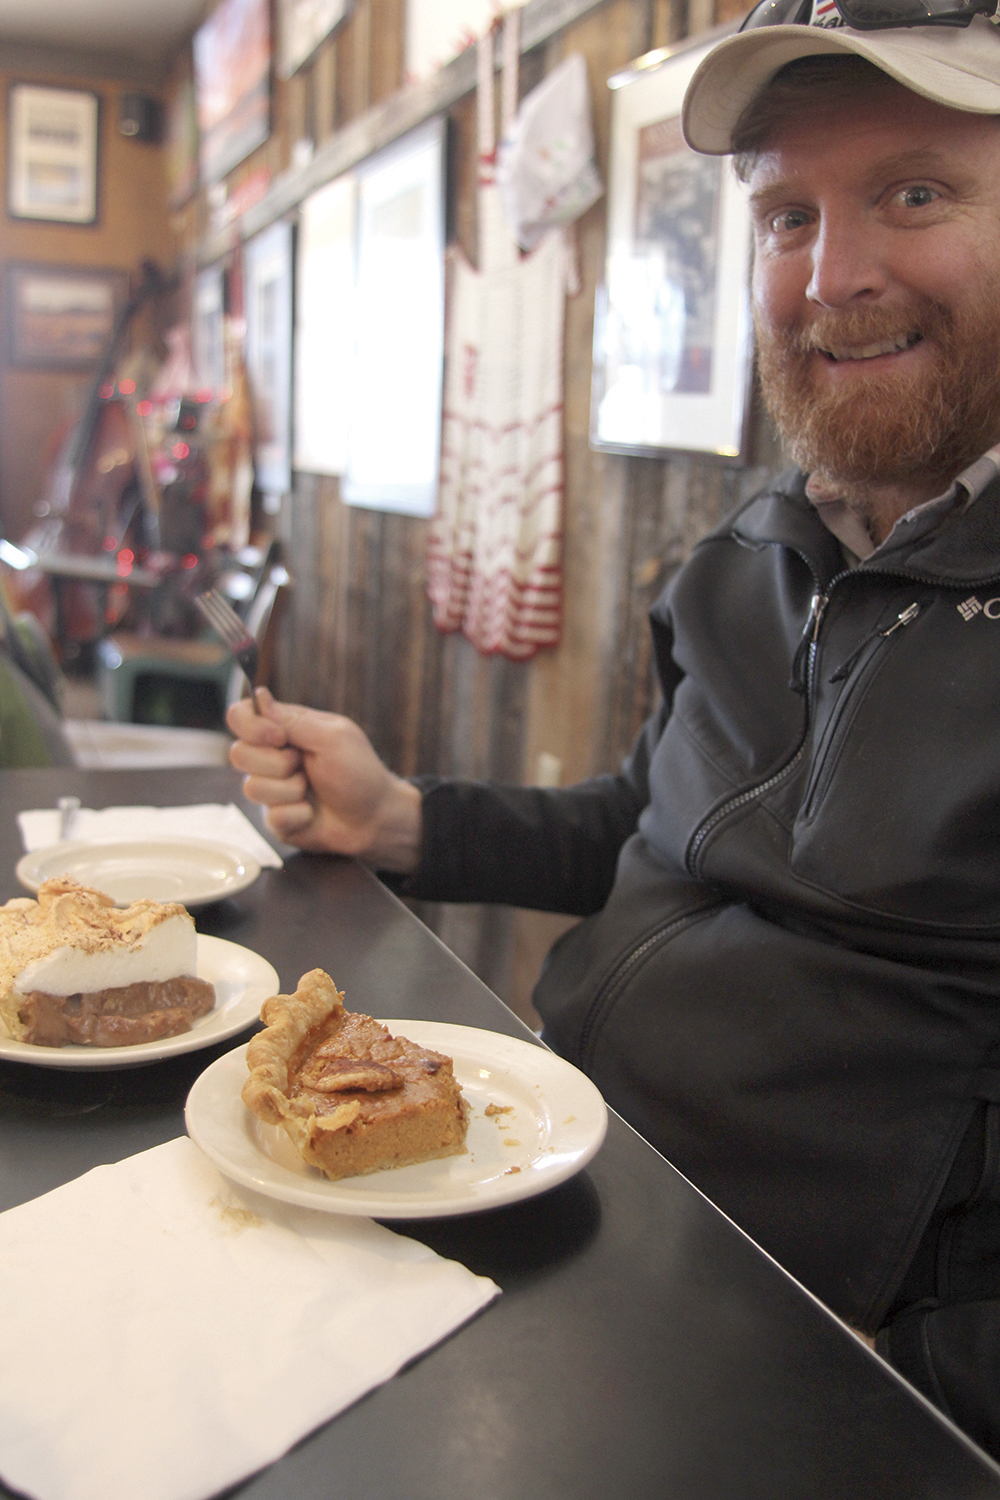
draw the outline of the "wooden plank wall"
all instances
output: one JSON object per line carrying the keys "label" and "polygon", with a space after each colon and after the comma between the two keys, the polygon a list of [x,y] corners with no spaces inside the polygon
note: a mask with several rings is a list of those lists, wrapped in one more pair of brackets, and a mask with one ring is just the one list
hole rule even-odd
{"label": "wooden plank wall", "polygon": [[[430,772],[532,782],[542,752],[559,760],[564,784],[617,765],[655,699],[645,611],[697,538],[754,488],[776,457],[766,425],[757,421],[753,470],[678,455],[665,460],[594,454],[588,445],[594,294],[604,263],[606,206],[602,200],[578,224],[582,292],[568,303],[566,333],[566,415],[565,620],[561,644],[524,665],[478,655],[461,636],[443,636],[432,626],[425,591],[426,522],[343,506],[335,480],[300,473],[279,520],[296,583],[280,660],[284,696],[356,717],[387,762],[402,774]],[[250,174],[264,157],[274,172],[286,165],[295,138],[314,134],[317,143],[401,85],[404,0],[360,0],[352,18],[322,49],[312,64],[278,92],[275,136],[233,179]],[[585,55],[592,90],[599,163],[606,179],[610,105],[606,79],[645,51],[730,17],[704,0],[610,0],[523,59],[522,93],[572,51]],[[531,1019],[530,988],[550,941],[567,925],[565,919],[495,908],[422,907],[419,914],[517,1011]],[[451,110],[453,146],[449,187],[452,233],[472,261],[476,258],[474,100],[469,96]]]}

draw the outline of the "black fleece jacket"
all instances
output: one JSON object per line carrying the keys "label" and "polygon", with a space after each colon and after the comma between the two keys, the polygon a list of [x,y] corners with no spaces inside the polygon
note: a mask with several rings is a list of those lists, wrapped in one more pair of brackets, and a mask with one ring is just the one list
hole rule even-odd
{"label": "black fleece jacket", "polygon": [[407,892],[428,899],[502,902],[584,916],[551,952],[535,994],[548,1042],[592,1076],[613,1106],[792,1273],[844,1316],[871,1330],[883,1320],[932,1211],[978,1099],[1000,1099],[1000,480],[934,534],[847,570],[838,545],[805,499],[801,474],[785,475],[702,542],[650,613],[664,706],[648,721],[623,772],[555,791],[424,779],[425,853]]}

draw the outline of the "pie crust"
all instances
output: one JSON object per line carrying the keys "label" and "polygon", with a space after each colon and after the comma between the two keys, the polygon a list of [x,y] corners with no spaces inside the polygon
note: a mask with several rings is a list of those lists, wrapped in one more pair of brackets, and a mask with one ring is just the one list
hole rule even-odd
{"label": "pie crust", "polygon": [[306,1162],[333,1180],[399,1167],[464,1152],[469,1110],[454,1077],[452,1059],[392,1034],[370,1016],[346,1011],[341,994],[326,973],[318,968],[303,976],[294,995],[276,995],[265,1002],[260,1015],[267,1028],[252,1039],[247,1048],[248,1078],[242,1089],[242,1101],[265,1124],[283,1127]]}

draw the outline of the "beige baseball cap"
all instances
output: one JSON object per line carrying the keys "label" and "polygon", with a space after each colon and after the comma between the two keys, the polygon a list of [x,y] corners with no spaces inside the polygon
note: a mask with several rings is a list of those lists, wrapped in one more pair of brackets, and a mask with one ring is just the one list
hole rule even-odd
{"label": "beige baseball cap", "polygon": [[686,91],[681,120],[686,141],[697,151],[718,156],[730,152],[733,129],[742,112],[783,66],[797,58],[820,54],[853,53],[866,59],[908,88],[939,103],[970,112],[1000,115],[1000,28],[984,16],[975,14],[967,27],[929,25],[873,31],[854,30],[843,23],[832,0],[813,0],[811,17],[806,23],[767,25],[738,32],[717,44],[697,69]]}

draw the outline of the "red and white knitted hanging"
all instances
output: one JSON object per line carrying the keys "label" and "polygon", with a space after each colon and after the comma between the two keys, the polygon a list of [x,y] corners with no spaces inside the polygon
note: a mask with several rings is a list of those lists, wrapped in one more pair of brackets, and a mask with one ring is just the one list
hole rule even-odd
{"label": "red and white knitted hanging", "polygon": [[[523,659],[559,640],[561,613],[561,550],[563,491],[562,373],[566,256],[562,234],[551,231],[530,255],[521,256],[504,218],[494,176],[493,37],[480,40],[478,80],[479,175],[478,198],[480,266],[476,271],[458,250],[450,254],[442,446],[438,507],[428,544],[428,588],[436,626],[445,631],[462,630],[479,651]],[[505,130],[516,113],[519,44],[518,11],[511,11],[504,22],[503,121]]]}

